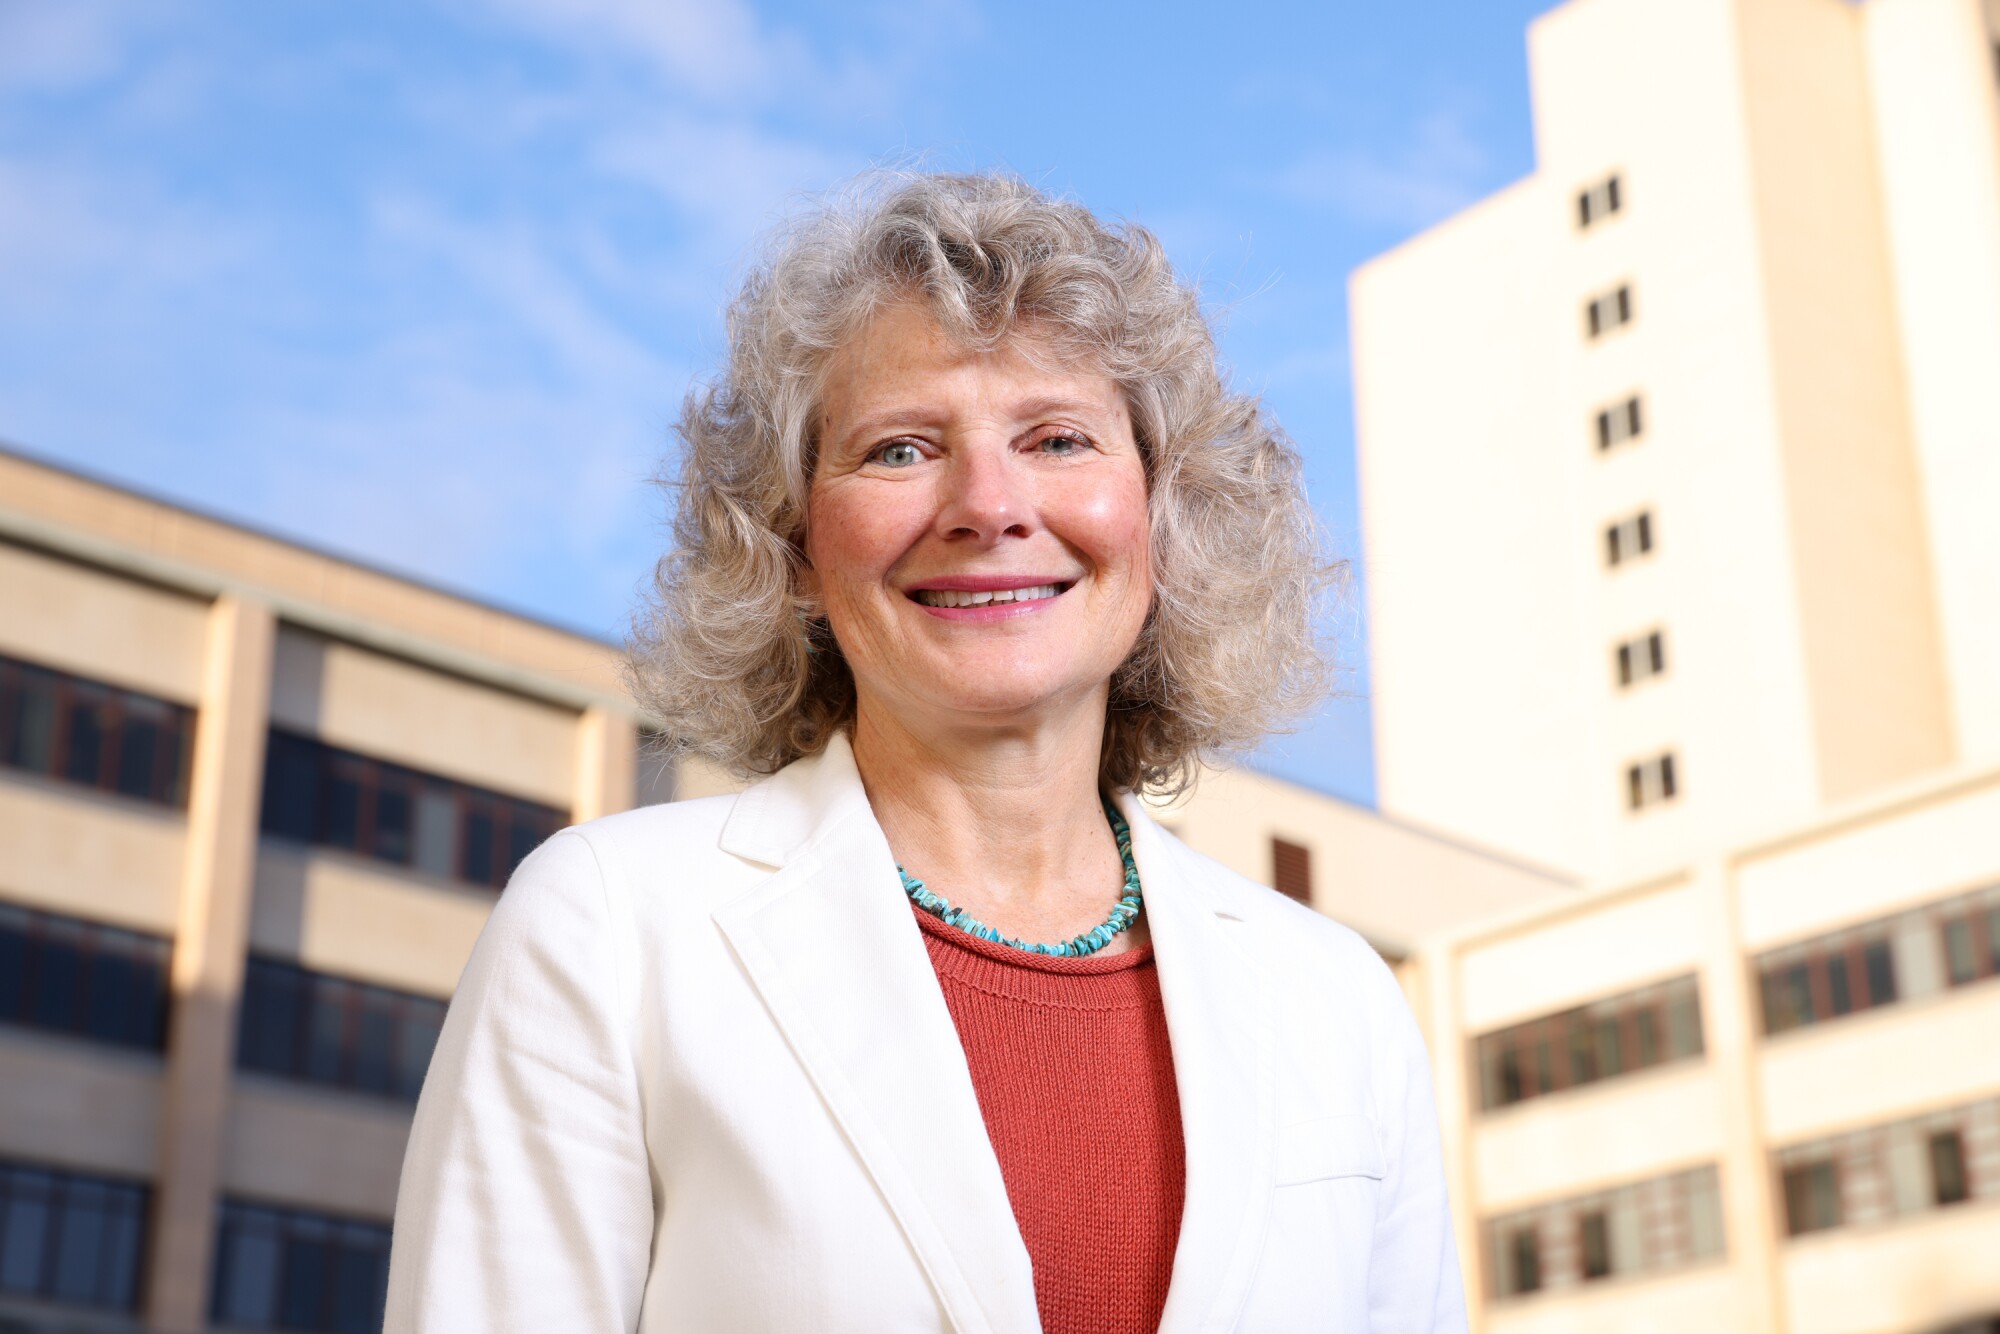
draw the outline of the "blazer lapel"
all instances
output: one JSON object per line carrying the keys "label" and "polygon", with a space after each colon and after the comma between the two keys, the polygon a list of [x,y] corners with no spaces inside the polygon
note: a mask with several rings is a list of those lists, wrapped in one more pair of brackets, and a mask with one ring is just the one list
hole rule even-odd
{"label": "blazer lapel", "polygon": [[1185,1150],[1186,1190],[1184,1212],[1160,1334],[1231,1330],[1249,1291],[1264,1240],[1275,1154],[1274,1005],[1269,980],[1237,942],[1238,925],[1220,906],[1184,850],[1164,835],[1139,804],[1128,796],[1119,801],[1130,823],[1159,974],[1180,1100]]}
{"label": "blazer lapel", "polygon": [[910,909],[897,887],[893,856],[873,815],[844,737],[837,737],[819,758],[798,763],[742,795],[722,834],[725,850],[779,867],[775,875],[716,910],[716,920],[784,1035],[897,1218],[955,1328],[968,1334],[1030,1334],[1040,1329],[1030,1265],[985,1128],[962,1048]]}

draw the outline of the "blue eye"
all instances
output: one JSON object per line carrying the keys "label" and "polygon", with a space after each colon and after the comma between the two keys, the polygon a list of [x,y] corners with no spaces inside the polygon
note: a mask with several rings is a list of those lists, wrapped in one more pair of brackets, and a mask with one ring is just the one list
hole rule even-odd
{"label": "blue eye", "polygon": [[1043,439],[1040,443],[1045,452],[1060,455],[1078,453],[1089,447],[1087,442],[1080,437],[1069,434],[1056,434]]}
{"label": "blue eye", "polygon": [[904,468],[912,465],[921,460],[921,453],[914,444],[904,441],[889,442],[877,450],[875,456],[876,461],[893,468]]}

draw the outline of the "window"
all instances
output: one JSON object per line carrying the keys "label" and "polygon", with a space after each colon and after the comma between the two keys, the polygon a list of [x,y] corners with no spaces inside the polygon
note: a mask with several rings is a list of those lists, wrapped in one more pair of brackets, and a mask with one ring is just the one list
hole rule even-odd
{"label": "window", "polygon": [[1307,847],[1274,837],[1272,843],[1273,886],[1287,896],[1307,905],[1311,904],[1311,878],[1310,851]]}
{"label": "window", "polygon": [[1493,1296],[1506,1298],[1542,1290],[1556,1291],[1610,1276],[1663,1272],[1723,1256],[1724,1250],[1717,1171],[1711,1165],[1545,1204],[1487,1222],[1485,1244]]}
{"label": "window", "polygon": [[1931,1195],[1933,1204],[1941,1206],[1962,1202],[1969,1199],[1963,1135],[1957,1128],[1930,1134],[1927,1145],[1932,1187]]}
{"label": "window", "polygon": [[312,972],[278,960],[253,956],[248,962],[240,1016],[237,1064],[241,1069],[412,1100],[418,1095],[445,1014],[446,1002]]}
{"label": "window", "polygon": [[115,927],[0,903],[0,1022],[140,1049],[159,1050],[164,1047],[170,942]]}
{"label": "window", "polygon": [[1585,1214],[1581,1220],[1580,1245],[1582,1256],[1582,1277],[1586,1280],[1606,1277],[1613,1271],[1610,1246],[1609,1215],[1600,1209]]}
{"label": "window", "polygon": [[273,730],[266,757],[262,828],[265,833],[309,844],[338,848],[432,874],[501,889],[522,857],[568,822],[566,812],[331,747],[312,739]]}
{"label": "window", "polygon": [[1611,524],[1605,530],[1605,553],[1607,565],[1615,567],[1652,552],[1655,544],[1653,519],[1650,511],[1642,511]]}
{"label": "window", "polygon": [[103,791],[172,806],[184,806],[194,721],[194,711],[175,703],[10,658],[0,657],[0,765]]}
{"label": "window", "polygon": [[1596,444],[1599,452],[1606,452],[1618,445],[1639,437],[1643,430],[1643,417],[1640,397],[1633,395],[1614,405],[1598,411],[1595,417]]}
{"label": "window", "polygon": [[382,1328],[391,1230],[386,1225],[227,1201],[221,1206],[212,1317],[217,1324],[244,1329],[275,1329],[342,1334],[372,1334]]}
{"label": "window", "polygon": [[1634,307],[1630,284],[1621,285],[1588,301],[1585,308],[1585,320],[1589,337],[1594,339],[1628,323],[1633,319]]}
{"label": "window", "polygon": [[1992,1170],[1992,1146],[2000,1146],[2000,1096],[1783,1148],[1775,1156],[1784,1194],[1787,1232],[1793,1235],[1839,1227],[1871,1225],[1972,1201],[2000,1199],[2000,1173]]}
{"label": "window", "polygon": [[1696,978],[1690,975],[1478,1037],[1474,1048],[1485,1110],[1703,1054],[1703,1040]]}
{"label": "window", "polygon": [[1776,1034],[1904,1000],[1985,981],[2000,974],[1994,943],[2000,940],[2000,885],[1995,885],[1759,954],[1757,962],[1766,1033]]}
{"label": "window", "polygon": [[1541,1286],[1541,1274],[1539,1236],[1535,1227],[1531,1224],[1507,1229],[1502,1235],[1497,1297],[1536,1292]]}
{"label": "window", "polygon": [[148,1192],[143,1185],[9,1163],[0,1163],[0,1295],[23,1296],[82,1306],[126,1310],[136,1307]]}
{"label": "window", "polygon": [[1621,176],[1613,174],[1578,193],[1576,197],[1578,227],[1586,229],[1620,211],[1622,204]]}
{"label": "window", "polygon": [[1625,773],[1627,808],[1634,811],[1667,803],[1675,799],[1678,791],[1675,756],[1671,751],[1628,765]]}
{"label": "window", "polygon": [[1788,1235],[1796,1235],[1838,1227],[1842,1221],[1837,1168],[1831,1159],[1800,1164],[1785,1170],[1782,1176]]}
{"label": "window", "polygon": [[1663,632],[1657,630],[1619,644],[1614,654],[1617,680],[1620,687],[1628,687],[1665,673],[1666,667]]}
{"label": "window", "polygon": [[1954,904],[1941,926],[1946,977],[1951,987],[1961,986],[2000,974],[2000,891],[1991,891]]}

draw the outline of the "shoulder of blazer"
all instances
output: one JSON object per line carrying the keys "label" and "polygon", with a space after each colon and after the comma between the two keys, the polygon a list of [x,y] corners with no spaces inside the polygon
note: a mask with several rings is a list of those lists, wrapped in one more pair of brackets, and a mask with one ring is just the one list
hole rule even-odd
{"label": "shoulder of blazer", "polygon": [[649,891],[672,891],[661,896],[704,917],[723,899],[750,881],[768,876],[770,868],[756,865],[721,848],[722,831],[741,794],[727,794],[642,807],[588,821],[566,830],[588,843],[609,883],[635,900],[657,897]]}

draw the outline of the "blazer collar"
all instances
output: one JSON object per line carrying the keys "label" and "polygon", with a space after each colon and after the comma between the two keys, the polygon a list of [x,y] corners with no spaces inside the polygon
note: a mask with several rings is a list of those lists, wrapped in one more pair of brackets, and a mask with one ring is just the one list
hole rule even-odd
{"label": "blazer collar", "polygon": [[[734,854],[778,869],[771,877],[725,903],[714,915],[760,995],[897,1218],[953,1324],[962,1334],[1031,1334],[1039,1329],[1032,1271],[985,1128],[961,1045],[916,923],[897,885],[893,856],[872,814],[844,734],[816,758],[800,761],[742,793],[725,824],[720,845]],[[1124,796],[1156,954],[1181,1106],[1186,1158],[1186,1202],[1161,1331],[1166,1334],[1228,1329],[1243,1304],[1262,1244],[1274,1142],[1272,1006],[1267,983],[1234,936],[1241,929],[1203,880],[1197,860],[1162,832],[1138,802]]]}

